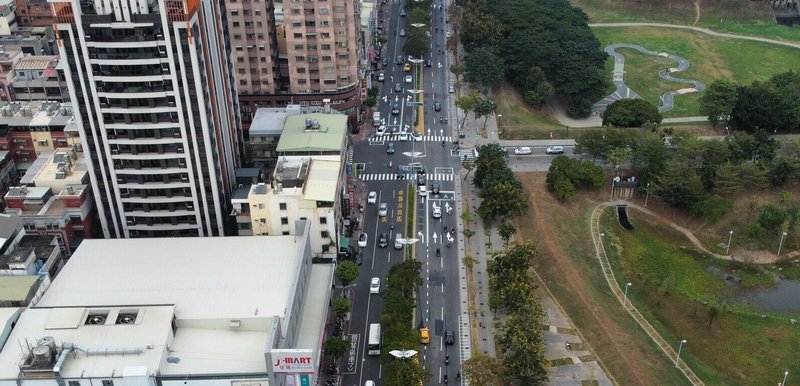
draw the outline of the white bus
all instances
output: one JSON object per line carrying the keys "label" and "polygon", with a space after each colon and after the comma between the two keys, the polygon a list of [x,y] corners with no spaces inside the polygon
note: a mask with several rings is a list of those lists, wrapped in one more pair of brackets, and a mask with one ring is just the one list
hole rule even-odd
{"label": "white bus", "polygon": [[380,355],[381,349],[381,325],[377,323],[369,324],[368,347],[368,354],[373,356]]}

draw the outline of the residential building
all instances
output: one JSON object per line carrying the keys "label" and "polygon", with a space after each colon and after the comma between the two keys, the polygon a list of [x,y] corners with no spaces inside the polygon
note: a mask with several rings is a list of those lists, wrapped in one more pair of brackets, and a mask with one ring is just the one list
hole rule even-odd
{"label": "residential building", "polygon": [[[10,151],[2,150],[0,153],[0,195],[4,196],[11,186],[15,185],[18,183],[20,176]],[[5,206],[4,202],[0,203],[0,209]]]}
{"label": "residential building", "polygon": [[51,7],[51,6],[47,0],[13,0],[16,8],[16,14],[19,25],[37,27],[51,27],[56,23],[56,19]]}
{"label": "residential building", "polygon": [[234,51],[236,74],[240,93],[239,97],[245,129],[249,127],[258,108],[265,107],[281,107],[290,104],[299,104],[303,106],[322,106],[326,99],[331,101],[331,107],[355,119],[358,115],[363,93],[360,88],[358,68],[358,8],[354,0],[288,2],[277,4],[270,0],[265,3],[233,0],[226,0],[231,34],[231,46]]}
{"label": "residential building", "polygon": [[333,264],[311,264],[308,222],[295,223],[298,230],[294,236],[196,238],[192,240],[173,238],[113,240],[87,240],[72,257],[35,307],[23,311],[17,319],[7,315],[6,327],[14,323],[8,338],[0,342],[0,386],[115,385],[139,386],[234,385],[276,386],[317,384],[333,279]]}
{"label": "residential building", "polygon": [[44,235],[57,238],[64,255],[69,257],[84,239],[92,237],[92,227],[95,221],[96,213],[89,183],[88,173],[83,153],[77,153],[70,150],[44,151],[22,178],[19,186],[11,188],[4,196],[5,206],[5,213],[15,215],[21,218],[28,233]]}
{"label": "residential building", "polygon": [[0,214],[0,307],[23,307],[35,305],[62,266],[61,250],[55,237],[28,235],[22,226],[22,222],[19,217]]}
{"label": "residential building", "polygon": [[10,35],[0,35],[0,43],[6,50],[21,51],[25,54],[32,55],[58,55],[58,50],[55,43],[53,27],[49,26],[16,26],[10,29]]}
{"label": "residential building", "polygon": [[0,107],[0,151],[10,151],[17,170],[21,176],[25,173],[42,151],[51,151],[62,148],[76,152],[81,152],[82,148],[73,116],[71,105],[63,103],[44,101],[12,102]]}
{"label": "residential building", "polygon": [[312,252],[317,256],[328,254],[335,255],[337,227],[341,220],[339,208],[343,168],[340,161],[314,159],[310,157],[296,157],[279,161],[269,184],[261,183],[250,185],[242,190],[243,194],[233,199],[233,213],[236,218],[239,235],[291,235],[294,229],[291,225],[296,220],[308,220],[310,224],[310,240]]}
{"label": "residential building", "polygon": [[14,5],[10,3],[6,4],[0,5],[0,35],[7,35],[11,34],[11,30],[16,26],[17,21],[15,9]]}
{"label": "residential building", "polygon": [[13,90],[11,84],[16,75],[14,68],[17,62],[19,62],[25,55],[20,51],[7,51],[4,47],[0,46],[0,101],[10,102],[15,100]]}
{"label": "residential building", "polygon": [[14,72],[14,76],[11,82],[13,90],[13,100],[20,101],[32,101],[36,100],[56,102],[63,102],[68,101],[68,91],[62,74],[57,71],[57,67],[59,63],[59,56],[49,55],[29,55],[16,62],[13,68]]}
{"label": "residential building", "polygon": [[303,108],[299,105],[289,105],[283,108],[259,108],[256,113],[250,125],[248,132],[247,154],[246,158],[251,166],[260,168],[265,171],[272,171],[276,165],[277,157],[276,151],[278,142],[288,116],[298,115],[309,111]]}
{"label": "residential building", "polygon": [[99,0],[51,0],[57,19],[58,42],[71,100],[75,102],[75,116],[83,147],[87,153],[91,186],[104,236],[120,238],[135,237],[208,236],[224,236],[228,219],[231,189],[243,154],[243,142],[234,80],[228,59],[225,13],[219,0],[122,0],[111,2]]}
{"label": "residential building", "polygon": [[312,113],[287,116],[276,151],[279,156],[312,156],[318,159],[341,160],[343,155],[346,151],[348,144],[347,140],[348,120],[347,115],[328,113]]}

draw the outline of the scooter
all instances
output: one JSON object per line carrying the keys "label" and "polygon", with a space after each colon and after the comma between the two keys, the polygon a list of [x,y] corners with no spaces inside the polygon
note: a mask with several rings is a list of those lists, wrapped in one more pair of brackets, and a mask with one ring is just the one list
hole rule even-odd
{"label": "scooter", "polygon": [[438,257],[442,256],[440,254],[440,250],[438,247],[436,250],[436,256]]}
{"label": "scooter", "polygon": [[446,355],[445,358],[445,364],[449,364],[449,355]]}

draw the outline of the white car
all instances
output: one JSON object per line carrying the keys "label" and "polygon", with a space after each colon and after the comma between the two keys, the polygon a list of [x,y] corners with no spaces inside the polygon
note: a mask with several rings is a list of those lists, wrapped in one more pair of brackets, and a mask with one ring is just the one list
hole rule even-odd
{"label": "white car", "polygon": [[379,73],[378,77],[378,81],[383,82],[385,80],[385,76],[383,72]]}
{"label": "white car", "polygon": [[516,149],[515,148],[514,153],[516,155],[528,155],[532,154],[532,149],[529,147],[520,147]]}
{"label": "white car", "polygon": [[409,139],[409,134],[406,132],[404,131],[399,134],[399,141],[404,142],[408,141]]}
{"label": "white car", "polygon": [[411,136],[414,142],[419,142],[423,141],[423,136],[420,134],[415,130],[411,132]]}
{"label": "white car", "polygon": [[546,149],[546,154],[562,154],[564,153],[564,149],[563,146],[551,146]]}
{"label": "white car", "polygon": [[367,246],[368,235],[366,233],[362,233],[359,235],[358,242],[358,247],[362,248],[366,248]]}
{"label": "white car", "polygon": [[376,130],[376,136],[383,136],[385,135],[387,130],[386,126],[383,125],[379,127]]}
{"label": "white car", "polygon": [[439,206],[435,206],[434,204],[433,208],[432,215],[434,219],[438,219],[442,217],[441,207]]}
{"label": "white car", "polygon": [[380,278],[374,276],[371,280],[369,290],[371,295],[372,294],[379,294],[380,292]]}
{"label": "white car", "polygon": [[418,188],[419,196],[427,196],[427,189],[425,185],[419,185]]}
{"label": "white car", "polygon": [[412,75],[408,75],[406,76],[405,77],[405,83],[411,83],[413,82],[413,78]]}
{"label": "white car", "polygon": [[382,217],[387,217],[388,207],[387,203],[383,203],[382,201],[379,206],[379,216]]}
{"label": "white car", "polygon": [[367,200],[368,204],[376,204],[377,200],[377,193],[374,191],[370,191],[368,195],[368,199]]}
{"label": "white car", "polygon": [[450,31],[447,31],[446,34],[446,38],[450,38],[452,35]]}

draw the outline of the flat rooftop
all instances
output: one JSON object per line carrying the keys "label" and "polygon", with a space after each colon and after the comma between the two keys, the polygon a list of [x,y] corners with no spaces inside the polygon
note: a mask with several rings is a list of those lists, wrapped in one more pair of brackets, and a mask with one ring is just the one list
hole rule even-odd
{"label": "flat rooftop", "polygon": [[283,316],[298,273],[298,259],[304,244],[295,239],[303,236],[166,238],[138,239],[88,239],[83,242],[37,305],[41,307],[90,307],[94,306],[175,304],[177,319],[245,319],[250,317]]}

